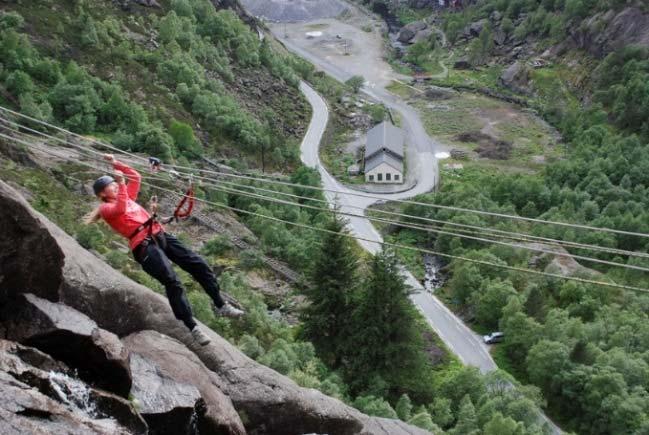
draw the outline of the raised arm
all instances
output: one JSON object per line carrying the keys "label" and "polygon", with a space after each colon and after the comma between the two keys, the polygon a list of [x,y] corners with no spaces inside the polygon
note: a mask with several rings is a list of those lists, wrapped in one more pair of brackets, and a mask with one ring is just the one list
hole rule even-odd
{"label": "raised arm", "polygon": [[129,181],[127,185],[127,190],[129,198],[135,201],[139,193],[141,182],[141,176],[136,170],[117,160],[113,160],[112,162],[115,169],[121,171],[124,175]]}

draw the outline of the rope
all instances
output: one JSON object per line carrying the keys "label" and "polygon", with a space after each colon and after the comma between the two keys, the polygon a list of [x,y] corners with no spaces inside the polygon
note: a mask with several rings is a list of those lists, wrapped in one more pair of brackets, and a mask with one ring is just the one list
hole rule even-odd
{"label": "rope", "polygon": [[[619,249],[568,241],[564,241],[550,238],[483,227],[429,218],[384,210],[377,209],[372,212],[411,219],[463,228],[468,228],[475,231],[469,231],[455,230],[462,233],[471,234],[485,235],[524,242],[539,242],[556,246],[595,251],[619,255],[624,255],[643,258],[649,258],[649,254]],[[327,200],[302,196],[253,186],[218,180],[207,177],[196,176],[196,178],[210,182],[246,188],[291,197],[303,200],[321,202],[328,204]],[[87,151],[99,155],[103,154],[93,149],[85,147],[45,133],[37,131],[0,117],[0,121],[4,121],[43,136],[74,147],[83,151]],[[347,207],[364,211],[363,207],[348,205]],[[139,159],[143,158],[129,153],[125,155],[132,155]],[[390,221],[391,224],[399,225],[398,222]],[[295,186],[308,187],[302,185]],[[20,131],[13,129],[12,131]]]}
{"label": "rope", "polygon": [[[464,261],[508,270],[571,281],[633,291],[649,293],[649,289],[621,284],[614,283],[567,276],[507,265],[499,264],[483,260],[474,259],[445,253],[427,249],[382,241],[377,241],[358,236],[355,236],[345,232],[340,233],[326,229],[284,220],[273,216],[269,216],[254,212],[233,207],[223,204],[199,198],[196,198],[197,201],[236,212],[293,226],[314,231],[331,234],[339,234],[352,239],[374,243],[399,249],[403,249],[442,257],[460,261]],[[22,140],[5,135],[0,132],[0,136],[29,147],[34,147],[34,145]],[[177,193],[173,191],[144,181],[141,183],[154,189],[173,194]],[[47,150],[40,149],[40,151],[69,161],[74,161],[66,156],[62,156]],[[100,173],[104,171],[86,162],[79,162],[75,162],[90,168]],[[332,212],[337,213],[333,209]]]}
{"label": "rope", "polygon": [[[419,201],[395,199],[394,202],[432,208],[466,213],[470,213],[494,217],[551,225],[630,236],[649,238],[649,234],[587,225],[531,218],[501,213],[428,203],[424,203]],[[251,176],[212,171],[204,169],[197,169],[200,172],[235,178],[251,180],[267,183],[269,183],[338,194],[357,196],[377,200],[386,200],[383,197],[352,191],[345,192],[313,186],[303,185],[283,181],[252,177]],[[92,138],[88,138],[61,128],[46,122],[20,113],[4,107],[0,106],[0,111],[7,112],[24,118],[67,134],[75,136],[99,145],[108,149],[128,155],[139,160],[144,159],[141,157]],[[169,164],[167,165],[177,169],[190,170],[196,170],[196,168],[192,168]]]}

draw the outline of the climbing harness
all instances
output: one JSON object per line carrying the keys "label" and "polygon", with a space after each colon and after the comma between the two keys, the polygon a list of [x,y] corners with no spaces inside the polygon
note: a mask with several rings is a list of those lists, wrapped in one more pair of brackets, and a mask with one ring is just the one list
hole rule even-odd
{"label": "climbing harness", "polygon": [[186,219],[190,216],[193,209],[195,200],[194,195],[194,186],[193,175],[190,175],[188,187],[185,193],[175,209],[173,216],[167,217],[160,217],[158,214],[158,200],[157,195],[152,195],[149,205],[151,215],[149,219],[136,228],[134,232],[128,238],[132,239],[142,231],[148,230],[147,238],[143,242],[145,247],[151,241],[157,244],[159,243],[153,234],[153,227],[156,222],[162,224],[168,224],[174,221],[178,222],[182,219]]}
{"label": "climbing harness", "polygon": [[179,219],[185,219],[190,216],[194,206],[194,188],[193,175],[189,175],[189,186],[187,190],[174,212],[173,218],[177,223]]}

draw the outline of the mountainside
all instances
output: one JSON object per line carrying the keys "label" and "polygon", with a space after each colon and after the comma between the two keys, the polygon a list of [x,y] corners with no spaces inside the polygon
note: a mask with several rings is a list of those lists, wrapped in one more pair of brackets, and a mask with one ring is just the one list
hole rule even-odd
{"label": "mountainside", "polygon": [[[649,357],[647,244],[649,191],[649,11],[647,2],[594,0],[540,1],[482,0],[456,8],[411,9],[403,2],[393,10],[403,24],[389,53],[394,66],[412,75],[411,89],[397,82],[390,89],[409,99],[427,121],[428,132],[453,147],[448,160],[440,161],[444,183],[438,192],[416,198],[423,205],[392,205],[402,213],[444,223],[444,232],[459,232],[468,225],[494,241],[480,241],[459,235],[429,235],[403,228],[388,234],[393,241],[448,254],[523,269],[528,273],[507,271],[453,259],[447,265],[451,278],[436,294],[477,332],[502,331],[506,339],[492,350],[495,361],[524,384],[538,386],[547,405],[545,413],[565,430],[586,434],[644,433],[649,425]],[[561,245],[581,265],[577,268],[528,251],[530,239]],[[540,117],[555,130],[547,141],[548,130],[522,118],[522,112]],[[515,217],[503,219],[463,212],[456,209],[485,210]],[[512,235],[512,244],[493,234]]]}
{"label": "mountainside", "polygon": [[[283,434],[320,433],[415,434],[427,432],[394,420],[369,417],[315,390],[301,388],[287,378],[253,361],[215,333],[209,332],[213,345],[198,348],[185,328],[174,319],[166,301],[160,296],[116,272],[105,263],[87,252],[65,233],[29,206],[14,189],[0,181],[0,224],[5,230],[2,240],[0,295],[3,308],[0,319],[0,365],[3,371],[0,383],[3,399],[0,403],[2,433],[11,434],[37,427],[46,431],[91,431],[97,433],[146,433],[148,423],[151,433],[169,433],[171,427],[180,428],[176,433]],[[47,262],[37,253],[48,253]],[[80,381],[71,370],[77,370]]]}
{"label": "mountainside", "polygon": [[108,137],[121,148],[151,153],[164,159],[194,159],[203,154],[225,159],[236,158],[235,165],[261,167],[262,148],[267,151],[267,163],[279,167],[297,165],[296,145],[307,124],[310,109],[297,90],[298,77],[285,58],[260,39],[252,18],[247,16],[237,1],[131,1],[68,0],[61,2],[40,2],[27,5],[20,2],[1,1],[0,8],[3,14],[0,29],[3,68],[0,74],[0,101],[41,119],[55,121],[77,132]]}

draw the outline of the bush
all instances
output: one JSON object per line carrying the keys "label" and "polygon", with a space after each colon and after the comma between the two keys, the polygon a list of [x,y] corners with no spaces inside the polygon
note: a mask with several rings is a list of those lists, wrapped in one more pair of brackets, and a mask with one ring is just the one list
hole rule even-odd
{"label": "bush", "polygon": [[90,249],[99,250],[104,242],[104,235],[96,225],[85,225],[80,227],[77,231],[76,238],[79,244],[86,249]]}
{"label": "bush", "polygon": [[221,256],[230,251],[233,247],[231,242],[226,236],[222,235],[218,235],[203,246],[202,251],[204,255],[212,256]]}
{"label": "bush", "polygon": [[355,75],[349,79],[345,82],[353,91],[354,93],[358,93],[362,87],[365,81],[364,77],[359,75]]}

